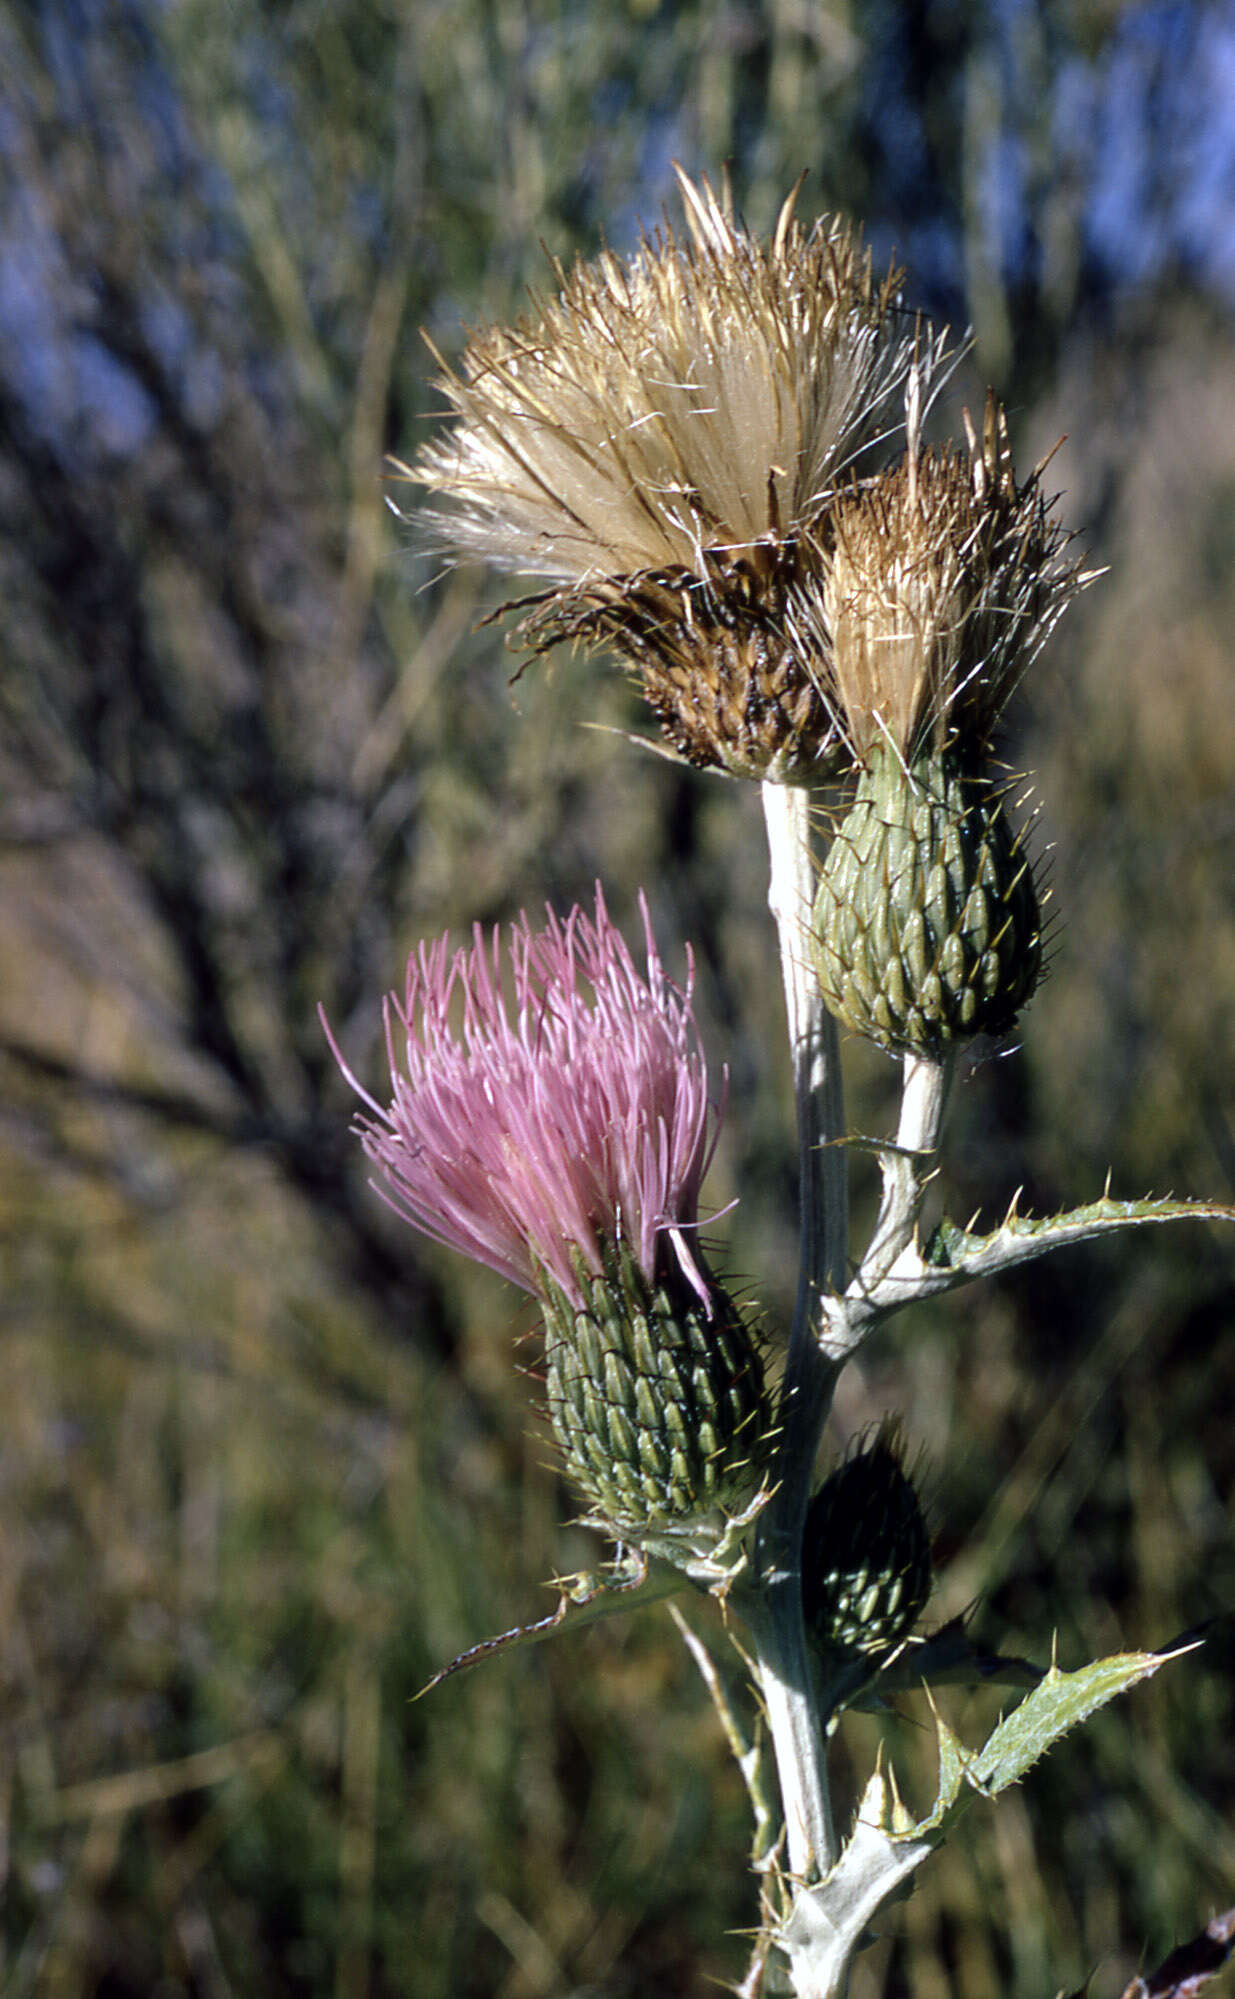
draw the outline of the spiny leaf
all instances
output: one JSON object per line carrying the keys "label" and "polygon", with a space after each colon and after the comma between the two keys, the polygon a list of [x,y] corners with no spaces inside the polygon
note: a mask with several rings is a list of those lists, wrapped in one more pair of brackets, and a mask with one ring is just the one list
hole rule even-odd
{"label": "spiny leaf", "polygon": [[1102,1659],[1069,1673],[1053,1665],[1040,1683],[994,1730],[984,1747],[967,1761],[967,1780],[984,1795],[993,1796],[1022,1778],[1031,1766],[1063,1735],[1117,1695],[1154,1674],[1167,1659],[1180,1654],[1132,1652]]}
{"label": "spiny leaf", "polygon": [[1015,1198],[1001,1226],[985,1235],[962,1229],[945,1219],[935,1230],[925,1251],[925,1266],[940,1277],[939,1289],[1013,1267],[1057,1248],[1137,1226],[1189,1219],[1235,1219],[1235,1208],[1214,1202],[1161,1199],[1119,1200],[1106,1196],[1094,1202],[1050,1217],[1024,1217],[1017,1212]]}
{"label": "spiny leaf", "polygon": [[[828,1993],[840,1991],[852,1956],[880,1910],[904,1894],[915,1870],[940,1844],[976,1795],[992,1796],[1018,1780],[1059,1737],[1121,1691],[1152,1675],[1175,1652],[1120,1654],[1066,1674],[1054,1665],[1013,1713],[1000,1722],[980,1752],[968,1754],[945,1721],[936,1713],[940,1785],[933,1812],[918,1824],[907,1824],[891,1771],[878,1764],[864,1794],[852,1832],[825,1880],[799,1891],[775,1938],[790,1960],[795,1990]],[[1192,1992],[1182,1984],[1126,1993],[1123,1999],[1192,1999]]]}
{"label": "spiny leaf", "polygon": [[548,1638],[568,1627],[572,1632],[611,1614],[656,1602],[681,1591],[685,1586],[684,1579],[669,1567],[632,1554],[603,1573],[589,1571],[556,1580],[561,1594],[555,1610],[539,1620],[514,1628],[468,1648],[429,1680],[414,1698],[419,1699],[456,1674],[496,1656]]}
{"label": "spiny leaf", "polygon": [[939,1759],[939,1791],[933,1812],[913,1828],[909,1838],[938,1841],[977,1795],[993,1797],[1019,1780],[1060,1737],[1120,1693],[1154,1674],[1162,1664],[1190,1646],[1162,1652],[1121,1654],[1098,1660],[1069,1674],[1053,1664],[1023,1701],[1000,1721],[980,1751],[967,1752],[943,1718],[935,1711]]}
{"label": "spiny leaf", "polygon": [[961,1793],[962,1783],[966,1775],[966,1757],[958,1738],[943,1720],[936,1714],[937,1735],[939,1759],[939,1787],[935,1815],[941,1823],[956,1805]]}
{"label": "spiny leaf", "polygon": [[923,1245],[915,1232],[923,1188],[910,1163],[896,1160],[885,1169],[885,1207],[888,1217],[835,1312],[824,1304],[820,1338],[825,1350],[839,1356],[851,1353],[876,1321],[907,1304],[937,1296],[977,1279],[997,1274],[1063,1247],[1139,1226],[1187,1220],[1235,1220],[1235,1207],[1217,1202],[1164,1199],[1116,1200],[1105,1194],[1097,1201],[1048,1217],[1021,1216],[1015,1196],[1000,1226],[986,1233],[943,1219]]}

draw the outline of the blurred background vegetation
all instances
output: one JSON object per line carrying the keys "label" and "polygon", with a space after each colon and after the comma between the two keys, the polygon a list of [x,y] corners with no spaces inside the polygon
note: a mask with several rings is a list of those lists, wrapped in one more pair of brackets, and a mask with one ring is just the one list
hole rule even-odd
{"label": "blurred background vegetation", "polygon": [[[1011,405],[1022,465],[1068,435],[1050,474],[1104,579],[1070,616],[1014,716],[1008,759],[1035,772],[1059,918],[1053,970],[1015,1051],[976,1065],[959,1092],[946,1183],[953,1213],[1080,1201],[1100,1188],[1235,1196],[1235,14],[1230,7],[1089,0],[225,0],[2,0],[0,14],[0,1316],[0,1863],[4,1992],[538,1999],[702,1994],[740,1973],[752,1903],[744,1802],[699,1682],[663,1611],[642,1613],[410,1698],[454,1651],[548,1607],[543,1580],[597,1556],[570,1520],[513,1338],[532,1318],[511,1293],[394,1224],[367,1189],[314,1008],[322,1000],[360,1074],[379,1079],[378,1000],[418,937],[606,890],[624,922],[642,881],[670,963],[693,938],[710,1049],[732,1067],[731,1113],[712,1185],[726,1256],[782,1324],[794,1272],[793,1148],[756,793],[667,766],[621,738],[639,717],[619,674],[563,662],[510,683],[485,576],[431,576],[383,505],[383,453],[414,448],[436,406],[418,325],[455,353],[470,321],[513,313],[544,256],[628,245],[671,197],[670,159],[732,176],[756,228],[805,168],[804,211],[841,206],[908,264],[912,300],[976,334],[944,422],[993,381]],[[943,1616],[977,1599],[981,1635],[1039,1657],[1154,1643],[1235,1605],[1232,1243],[1200,1226],[1060,1259],[891,1328],[844,1380],[833,1442],[892,1406],[927,1453]],[[1043,1999],[1094,1971],[1103,1996],[1235,1898],[1235,1647],[1215,1640],[1104,1716],[934,1862],[854,1991]],[[836,1758],[845,1799],[884,1735],[924,1800],[929,1741],[912,1702],[903,1720],[847,1724]],[[894,1110],[892,1065],[849,1050],[852,1123],[882,1130]],[[950,1701],[951,1719],[976,1733],[979,1702]]]}

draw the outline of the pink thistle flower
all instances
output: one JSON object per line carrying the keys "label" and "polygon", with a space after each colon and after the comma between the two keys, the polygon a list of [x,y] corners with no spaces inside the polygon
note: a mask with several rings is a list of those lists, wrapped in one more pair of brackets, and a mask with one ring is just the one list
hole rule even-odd
{"label": "pink thistle flower", "polygon": [[584,1303],[578,1267],[603,1275],[603,1244],[624,1243],[651,1284],[656,1282],[669,1243],[685,1276],[710,1312],[711,1290],[684,1237],[696,1226],[700,1186],[714,1149],[723,1107],[709,1101],[706,1064],[693,1015],[691,958],[684,991],[666,978],[641,896],[648,973],[644,979],[611,921],[598,884],[594,920],[576,906],[563,924],[551,911],[545,928],[533,932],[525,915],[511,926],[508,951],[513,1000],[502,996],[503,949],[497,928],[488,943],[477,925],[472,947],[452,951],[448,936],[422,946],[409,961],[403,1000],[391,994],[384,1010],[394,1100],[385,1108],[357,1083],[326,1026],[336,1061],[371,1113],[354,1126],[380,1178],[372,1184],[394,1210],[433,1239],[457,1248],[532,1293],[542,1293],[546,1276],[580,1309]]}

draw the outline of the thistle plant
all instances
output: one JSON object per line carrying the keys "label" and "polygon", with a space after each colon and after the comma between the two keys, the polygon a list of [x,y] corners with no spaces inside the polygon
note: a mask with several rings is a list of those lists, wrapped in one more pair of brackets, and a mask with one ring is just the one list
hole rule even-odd
{"label": "thistle plant", "polygon": [[[639,971],[603,903],[470,945],[422,945],[386,1012],[390,1099],[363,1089],[358,1130],[384,1198],[422,1232],[483,1262],[537,1299],[544,1327],[544,1410],[587,1521],[617,1545],[606,1566],[564,1583],[557,1612],[445,1668],[669,1594],[711,1592],[757,1698],[757,1729],[744,1725],[696,1634],[681,1627],[716,1697],[755,1806],[761,1933],[742,1993],[840,1994],[871,1924],[974,1801],[1015,1783],[1068,1728],[1163,1664],[1164,1652],[1130,1652],[1065,1671],[985,1654],[959,1623],[923,1632],[932,1579],[930,1534],[894,1420],[821,1476],[815,1468],[837,1376],[891,1313],[1070,1244],[1148,1223],[1229,1213],[1210,1203],[1112,1198],[1039,1219],[1011,1210],[988,1232],[923,1222],[957,1049],[974,1036],[1007,1034],[1032,996],[1044,958],[1040,899],[1024,826],[994,739],[1006,703],[1087,575],[1036,471],[1017,480],[1004,415],[993,401],[961,447],[922,443],[949,342],[905,311],[897,272],[878,279],[852,231],[834,219],[803,228],[790,197],[766,246],[740,226],[728,196],[680,177],[687,229],[646,235],[634,255],[561,269],[517,326],[475,333],[456,368],[441,364],[450,425],[405,471],[432,490],[429,538],[459,559],[483,558],[545,586],[508,607],[533,654],[561,641],[617,652],[679,753],[697,764],[761,783],[794,1078],[801,1188],[801,1272],[774,1400],[748,1313],[712,1273],[698,1238],[702,1187],[720,1122],[686,984],[666,977],[643,909],[645,970]],[[980,1748],[965,1748],[936,1713],[940,1779],[933,1809],[915,1820],[881,1759],[851,1826],[836,1823],[827,1747],[846,1707],[948,1682],[1006,1681],[1021,1698]],[[902,1062],[897,1133],[877,1146],[883,1195],[870,1241],[851,1254],[838,1023]]]}

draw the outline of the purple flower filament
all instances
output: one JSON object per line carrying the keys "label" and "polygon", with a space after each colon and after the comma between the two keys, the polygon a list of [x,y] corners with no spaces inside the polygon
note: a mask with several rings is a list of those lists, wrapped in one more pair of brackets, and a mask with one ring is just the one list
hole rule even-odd
{"label": "purple flower filament", "polygon": [[[583,1305],[577,1263],[598,1276],[603,1272],[602,1243],[622,1243],[654,1283],[668,1244],[706,1309],[709,1289],[684,1235],[696,1227],[700,1185],[714,1149],[722,1108],[709,1102],[706,1064],[693,1014],[691,961],[684,990],[666,978],[641,896],[648,973],[641,976],[597,889],[594,919],[576,907],[564,923],[550,912],[544,929],[533,931],[524,915],[511,926],[507,953],[496,929],[488,943],[477,925],[472,946],[452,951],[447,936],[421,947],[409,961],[404,996],[387,1000],[384,1017],[394,1098],[387,1109],[361,1088],[334,1049],[346,1076],[369,1108],[356,1127],[380,1178],[373,1184],[396,1211],[435,1240],[451,1245],[535,1294],[548,1276],[580,1309]],[[513,1002],[502,997],[503,958],[508,958]]]}

